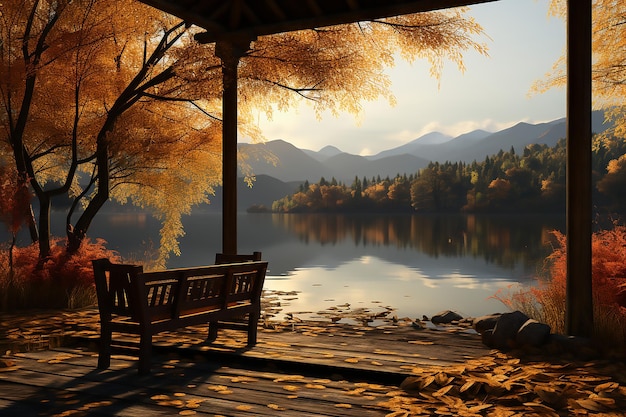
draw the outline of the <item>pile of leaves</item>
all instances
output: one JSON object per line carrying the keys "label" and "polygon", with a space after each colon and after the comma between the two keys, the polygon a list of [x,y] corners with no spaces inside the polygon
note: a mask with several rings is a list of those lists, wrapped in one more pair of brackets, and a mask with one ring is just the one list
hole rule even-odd
{"label": "pile of leaves", "polygon": [[391,398],[379,404],[393,411],[386,417],[422,415],[490,416],[503,417],[529,415],[554,416],[584,415],[600,413],[605,416],[622,416],[626,406],[626,363],[617,361],[599,360],[582,363],[568,362],[526,361],[494,351],[492,355],[455,366],[442,368],[414,368],[416,376],[407,378],[401,386],[402,391],[387,394]]}

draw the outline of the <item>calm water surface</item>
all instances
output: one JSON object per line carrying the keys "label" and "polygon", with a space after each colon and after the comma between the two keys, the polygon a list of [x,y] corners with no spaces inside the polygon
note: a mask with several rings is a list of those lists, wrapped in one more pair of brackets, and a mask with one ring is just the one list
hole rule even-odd
{"label": "calm water surface", "polygon": [[[243,214],[239,215],[238,246],[240,254],[261,250],[270,267],[265,288],[278,291],[298,291],[297,298],[282,304],[285,312],[314,312],[350,302],[352,308],[364,307],[373,309],[389,306],[396,308],[399,317],[420,317],[424,314],[429,316],[445,309],[453,309],[465,316],[474,316],[507,310],[500,302],[491,298],[497,291],[518,284],[531,285],[550,249],[550,231],[564,228],[564,217],[551,216],[408,215],[359,215]],[[103,237],[123,255],[141,259],[146,251],[151,252],[158,241],[158,224],[148,215],[137,213],[108,213],[93,225],[90,235]],[[214,254],[221,250],[221,215],[207,211],[187,217],[184,222],[186,234],[181,240],[181,256],[171,258],[167,267],[195,266],[213,262]]]}

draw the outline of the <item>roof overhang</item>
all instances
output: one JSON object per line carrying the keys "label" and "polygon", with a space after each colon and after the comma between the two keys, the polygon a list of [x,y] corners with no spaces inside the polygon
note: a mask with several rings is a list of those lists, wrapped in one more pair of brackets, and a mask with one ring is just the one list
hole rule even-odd
{"label": "roof overhang", "polygon": [[188,23],[202,28],[207,31],[199,36],[199,40],[206,43],[215,42],[219,40],[254,39],[259,36],[272,34],[376,19],[393,16],[410,14],[490,2],[494,0],[321,0],[139,0],[144,3],[176,16]]}

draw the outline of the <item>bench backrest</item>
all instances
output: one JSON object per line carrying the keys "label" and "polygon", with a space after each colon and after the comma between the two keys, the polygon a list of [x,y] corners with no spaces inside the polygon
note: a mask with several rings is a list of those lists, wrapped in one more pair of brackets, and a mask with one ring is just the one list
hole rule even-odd
{"label": "bench backrest", "polygon": [[[241,263],[216,265],[192,268],[183,268],[149,272],[133,269],[128,275],[127,294],[142,303],[141,308],[135,308],[132,300],[127,301],[127,309],[116,309],[112,312],[128,315],[141,322],[146,322],[179,317],[207,311],[232,308],[238,305],[249,305],[259,302],[267,268],[267,261],[253,261]],[[98,264],[98,266],[109,266],[109,278],[113,275],[111,267],[115,264]],[[110,302],[111,296],[103,298],[104,302]]]}
{"label": "bench backrest", "polygon": [[260,251],[256,251],[251,254],[232,254],[216,253],[215,264],[236,263],[255,261],[262,261],[262,254]]}
{"label": "bench backrest", "polygon": [[131,317],[136,320],[138,317],[138,306],[133,304],[133,300],[137,299],[137,294],[133,294],[136,290],[131,284],[134,277],[143,272],[142,266],[126,264],[116,264],[112,263],[107,259],[99,259],[92,261],[97,295],[101,318],[104,320],[110,320],[111,314],[117,314]]}

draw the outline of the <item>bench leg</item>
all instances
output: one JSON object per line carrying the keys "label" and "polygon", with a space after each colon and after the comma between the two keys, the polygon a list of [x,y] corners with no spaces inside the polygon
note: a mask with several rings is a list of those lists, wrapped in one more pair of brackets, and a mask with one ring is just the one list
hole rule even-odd
{"label": "bench leg", "polygon": [[260,317],[260,310],[249,314],[248,321],[248,337],[247,346],[252,346],[256,345],[257,341],[258,321]]}
{"label": "bench leg", "polygon": [[102,324],[101,326],[98,361],[98,369],[108,369],[110,366],[111,353],[112,333],[111,328],[105,324]]}
{"label": "bench leg", "polygon": [[217,321],[216,321],[209,322],[209,324],[207,342],[212,342],[216,340],[218,335],[218,328],[219,326]]}
{"label": "bench leg", "polygon": [[141,333],[140,338],[139,355],[138,370],[139,374],[149,374],[150,372],[152,351],[152,335],[149,333]]}

